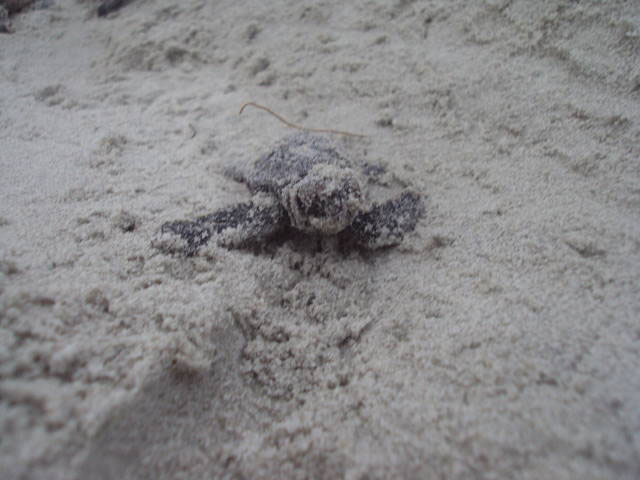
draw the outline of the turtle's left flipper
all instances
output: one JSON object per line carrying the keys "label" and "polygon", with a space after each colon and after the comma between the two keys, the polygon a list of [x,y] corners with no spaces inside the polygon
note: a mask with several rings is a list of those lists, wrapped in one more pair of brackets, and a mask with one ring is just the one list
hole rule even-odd
{"label": "turtle's left flipper", "polygon": [[274,202],[263,199],[256,201],[248,202],[225,208],[204,216],[199,217],[192,221],[174,221],[163,224],[156,239],[152,242],[152,246],[166,253],[181,253],[187,256],[194,256],[201,247],[213,239],[217,244],[228,247],[240,247],[250,243],[258,241],[275,233],[283,224],[284,211],[280,205]]}
{"label": "turtle's left flipper", "polygon": [[103,0],[99,6],[97,12],[98,16],[105,16],[113,11],[117,10],[124,6],[133,0]]}
{"label": "turtle's left flipper", "polygon": [[375,204],[371,210],[358,214],[346,232],[354,238],[356,242],[367,248],[373,249],[395,245],[401,242],[405,234],[413,231],[418,221],[424,212],[424,208],[421,196],[414,192],[406,191],[399,197],[388,201],[382,204]]}

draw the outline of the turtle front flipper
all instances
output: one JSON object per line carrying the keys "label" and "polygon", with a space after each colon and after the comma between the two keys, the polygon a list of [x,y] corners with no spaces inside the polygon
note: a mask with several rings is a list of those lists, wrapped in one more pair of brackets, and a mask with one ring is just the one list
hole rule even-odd
{"label": "turtle front flipper", "polygon": [[277,232],[283,225],[286,215],[282,207],[277,203],[268,198],[256,198],[256,200],[221,209],[207,215],[199,217],[193,221],[181,220],[164,223],[151,245],[165,253],[179,253],[189,256],[195,255],[201,247],[213,240],[219,245],[231,248],[241,247],[253,242],[257,242]]}
{"label": "turtle front flipper", "polygon": [[367,248],[373,249],[395,245],[401,242],[405,234],[413,231],[418,221],[424,212],[421,196],[414,192],[408,191],[396,198],[381,204],[375,204],[371,210],[361,213],[355,217],[351,225],[346,232],[359,244]]}

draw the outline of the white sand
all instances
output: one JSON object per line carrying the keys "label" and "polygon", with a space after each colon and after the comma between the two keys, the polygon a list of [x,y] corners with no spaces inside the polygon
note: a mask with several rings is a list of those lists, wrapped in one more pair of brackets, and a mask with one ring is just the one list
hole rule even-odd
{"label": "white sand", "polygon": [[[14,18],[15,34],[0,36],[0,469],[3,479],[399,478],[574,479],[640,479],[640,1],[485,1],[265,1],[137,0],[108,18],[95,18],[96,1],[57,0],[51,8],[26,12]],[[248,197],[243,187],[222,176],[225,166],[254,159],[291,131],[263,112],[253,110],[237,115],[241,103],[251,100],[266,104],[298,123],[365,133],[368,138],[339,140],[363,161],[387,163],[391,171],[426,194],[427,216],[400,247],[380,252],[341,254],[330,240],[320,246],[294,238],[260,253],[214,248],[193,259],[171,258],[151,249],[150,238],[163,221],[196,216]]]}

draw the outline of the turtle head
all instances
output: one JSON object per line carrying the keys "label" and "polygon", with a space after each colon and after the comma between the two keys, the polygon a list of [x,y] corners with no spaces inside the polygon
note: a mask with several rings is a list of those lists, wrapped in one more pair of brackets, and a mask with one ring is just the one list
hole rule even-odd
{"label": "turtle head", "polygon": [[352,223],[353,219],[362,208],[364,200],[361,185],[353,170],[332,165],[320,164],[313,167],[304,178],[288,186],[283,192],[283,204],[287,210],[293,227],[308,233],[318,233],[328,235],[337,233],[343,230]]}

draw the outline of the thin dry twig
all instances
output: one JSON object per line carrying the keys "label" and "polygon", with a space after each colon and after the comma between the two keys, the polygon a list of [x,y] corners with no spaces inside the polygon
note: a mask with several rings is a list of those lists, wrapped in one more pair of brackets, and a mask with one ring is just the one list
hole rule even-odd
{"label": "thin dry twig", "polygon": [[314,128],[310,128],[298,125],[288,121],[286,119],[269,108],[253,102],[247,102],[242,105],[240,109],[239,114],[241,114],[247,106],[252,106],[259,109],[263,110],[269,113],[286,125],[291,128],[307,131],[321,133],[327,133],[343,135],[347,136],[360,137],[366,137],[366,135],[353,133],[345,131],[330,129]]}

